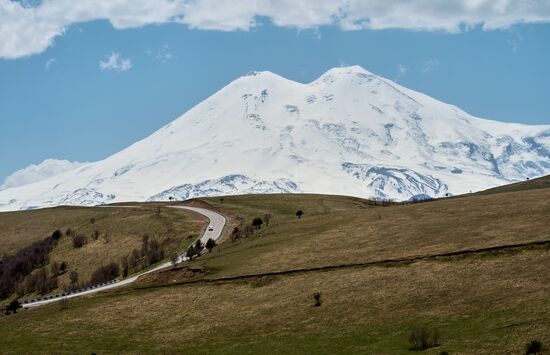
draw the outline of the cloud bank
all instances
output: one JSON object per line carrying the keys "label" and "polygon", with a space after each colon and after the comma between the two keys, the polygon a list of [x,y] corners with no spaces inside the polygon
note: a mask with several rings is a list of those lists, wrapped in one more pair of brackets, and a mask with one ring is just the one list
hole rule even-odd
{"label": "cloud bank", "polygon": [[51,177],[62,173],[77,168],[87,163],[71,162],[66,160],[48,159],[39,164],[33,164],[23,169],[17,171],[8,176],[0,187],[0,190],[22,186],[47,179]]}
{"label": "cloud bank", "polygon": [[337,26],[346,31],[366,29],[375,30],[394,28],[412,30],[458,32],[465,31],[475,26],[488,30],[507,28],[516,24],[550,22],[550,0],[448,0],[444,1],[422,0],[210,0],[66,0],[21,1],[0,0],[0,58],[15,58],[40,53],[53,44],[55,38],[63,34],[70,24],[103,19],[110,21],[116,29],[134,28],[152,24],[179,23],[194,29],[230,31],[247,31],[260,25],[258,18],[267,18],[276,26],[300,29],[312,29],[327,25]]}

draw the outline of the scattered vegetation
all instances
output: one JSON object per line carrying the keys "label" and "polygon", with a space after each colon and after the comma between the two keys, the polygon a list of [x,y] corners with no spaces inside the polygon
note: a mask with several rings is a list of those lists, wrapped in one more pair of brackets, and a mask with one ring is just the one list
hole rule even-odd
{"label": "scattered vegetation", "polygon": [[527,355],[534,354],[541,354],[543,349],[542,343],[540,341],[536,340],[533,340],[526,344],[526,353]]}
{"label": "scattered vegetation", "polygon": [[82,248],[88,241],[86,236],[79,234],[74,234],[72,237],[72,242],[73,248]]}
{"label": "scattered vegetation", "polygon": [[70,287],[69,291],[73,291],[77,289],[78,289],[78,285],[79,277],[78,272],[74,271],[72,271],[69,273],[70,283]]}
{"label": "scattered vegetation", "polygon": [[164,259],[166,254],[165,250],[160,243],[156,239],[152,239],[147,233],[142,236],[142,241],[141,248],[136,248],[127,256],[121,258],[122,274],[125,277],[131,273],[135,273]]}
{"label": "scattered vegetation", "polygon": [[89,286],[95,285],[109,281],[114,279],[120,275],[120,270],[118,264],[114,262],[109,263],[109,264],[99,268],[93,273],[89,283]]}
{"label": "scattered vegetation", "polygon": [[321,305],[321,292],[319,291],[315,291],[313,295],[314,301],[314,307],[320,307]]}
{"label": "scattered vegetation", "polygon": [[[37,288],[41,292],[47,289],[48,279],[44,266],[49,262],[49,254],[56,246],[60,237],[57,230],[51,236],[46,238],[20,250],[15,255],[7,256],[3,256],[0,262],[0,299],[6,299],[15,292],[18,284],[36,269],[41,268],[41,270],[31,282],[26,285],[28,290]],[[25,290],[20,286],[19,293]]]}
{"label": "scattered vegetation", "polygon": [[438,329],[430,329],[424,326],[424,327],[415,328],[411,332],[408,339],[410,344],[410,350],[425,350],[432,347],[436,347],[440,345],[440,335]]}
{"label": "scattered vegetation", "polygon": [[267,228],[269,225],[269,223],[272,217],[272,214],[268,212],[266,212],[263,219]]}
{"label": "scattered vegetation", "polygon": [[209,238],[206,243],[205,245],[206,249],[208,249],[209,252],[212,252],[212,250],[216,245],[216,241],[211,238]]}
{"label": "scattered vegetation", "polygon": [[22,307],[18,300],[16,299],[14,300],[12,300],[5,308],[4,306],[4,311],[3,309],[5,315],[9,315],[13,312],[14,314],[18,312],[16,311],[21,308],[23,308]]}
{"label": "scattered vegetation", "polygon": [[69,309],[69,299],[65,297],[63,297],[59,302],[60,308],[61,310],[65,310]]}
{"label": "scattered vegetation", "polygon": [[204,245],[199,238],[193,245],[189,247],[186,253],[186,256],[191,260],[193,260],[194,257],[200,256],[200,255],[204,249],[205,246]]}
{"label": "scattered vegetation", "polygon": [[44,266],[38,270],[38,272],[33,273],[26,278],[25,283],[25,289],[22,289],[17,292],[20,297],[26,293],[32,293],[45,294],[57,288],[58,286],[58,279],[56,275],[49,276],[46,266]]}
{"label": "scattered vegetation", "polygon": [[261,229],[261,224],[262,226],[263,222],[262,218],[258,217],[255,217],[252,222],[252,226],[256,228],[257,229]]}

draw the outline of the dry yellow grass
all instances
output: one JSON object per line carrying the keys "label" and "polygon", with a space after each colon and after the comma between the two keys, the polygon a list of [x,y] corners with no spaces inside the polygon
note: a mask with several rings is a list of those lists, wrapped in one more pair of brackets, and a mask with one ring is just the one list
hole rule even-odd
{"label": "dry yellow grass", "polygon": [[[271,224],[256,236],[237,244],[225,243],[215,255],[198,262],[205,267],[227,275],[278,271],[288,269],[363,262],[417,255],[434,254],[473,248],[480,248],[550,239],[550,188],[527,191],[452,199],[447,199],[411,205],[373,208],[360,200],[336,196],[304,195],[246,196],[226,197],[223,204],[217,199],[206,199],[215,209],[239,212],[249,223],[254,216],[261,216],[268,209],[273,215]],[[295,213],[300,207],[305,213],[301,219],[296,218]]]}
{"label": "dry yellow grass", "polygon": [[[440,330],[443,344],[424,353],[435,354],[445,350],[453,354],[519,354],[528,340],[537,339],[550,344],[550,274],[546,273],[550,260],[550,253],[544,249],[495,257],[469,258],[446,261],[419,262],[403,267],[374,267],[309,273],[277,277],[263,283],[255,280],[124,291],[71,302],[69,310],[60,311],[58,305],[22,311],[17,315],[0,319],[0,348],[8,350],[115,353],[172,353],[176,352],[255,353],[303,353],[388,354],[409,353],[407,339],[411,328],[425,324]],[[322,307],[313,307],[313,292],[319,290],[322,295]]]}

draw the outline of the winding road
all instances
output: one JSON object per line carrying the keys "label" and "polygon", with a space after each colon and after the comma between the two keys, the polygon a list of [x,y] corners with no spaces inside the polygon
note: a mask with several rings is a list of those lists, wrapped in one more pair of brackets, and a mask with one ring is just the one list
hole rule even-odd
{"label": "winding road", "polygon": [[[54,296],[50,298],[22,304],[23,307],[27,308],[34,307],[62,300],[91,294],[127,285],[132,283],[137,280],[140,276],[161,270],[172,266],[172,262],[168,261],[154,267],[154,268],[119,281],[114,282],[92,288],[88,288],[84,290],[73,292],[63,296],[61,295]],[[203,215],[209,219],[209,223],[200,239],[204,245],[208,239],[218,240],[221,236],[226,221],[225,217],[217,213],[207,209],[195,207],[181,206],[170,206],[173,208],[188,210]],[[180,263],[189,260],[186,256],[186,251],[178,256],[177,263]],[[113,208],[119,207],[121,208],[125,208],[125,206],[113,206]]]}

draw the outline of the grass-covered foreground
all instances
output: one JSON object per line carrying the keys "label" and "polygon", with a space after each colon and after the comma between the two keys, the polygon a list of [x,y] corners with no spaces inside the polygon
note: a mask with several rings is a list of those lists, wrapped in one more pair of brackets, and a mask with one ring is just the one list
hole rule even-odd
{"label": "grass-covered foreground", "polygon": [[[204,272],[192,277],[182,269],[170,270],[157,277],[152,276],[127,289],[70,301],[68,309],[62,310],[58,303],[0,318],[1,352],[114,353],[271,353],[414,354],[409,339],[413,331],[438,332],[438,345],[419,353],[438,354],[445,351],[451,354],[523,354],[527,342],[535,339],[550,347],[550,243],[544,244],[550,237],[550,189],[544,188],[449,199],[404,206],[376,207],[365,201],[349,197],[309,195],[239,196],[193,202],[222,212],[229,217],[228,235],[235,226],[248,224],[256,217],[271,215],[269,226],[264,225],[250,236],[232,242],[230,236],[210,254],[197,259],[189,265]],[[314,292],[320,292],[321,306],[314,307]],[[305,213],[300,219],[295,214],[300,208]],[[422,261],[409,261],[414,257],[427,257]],[[456,251],[464,252],[457,255],[447,255]]]}

